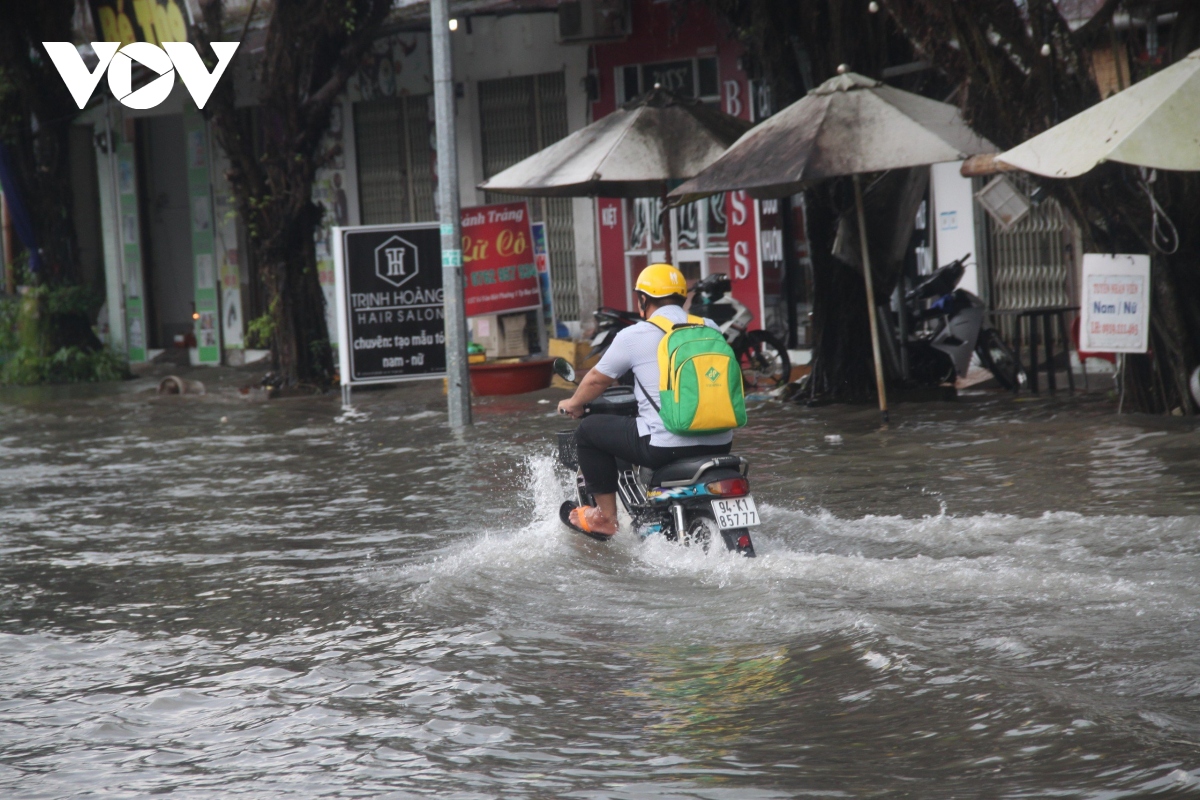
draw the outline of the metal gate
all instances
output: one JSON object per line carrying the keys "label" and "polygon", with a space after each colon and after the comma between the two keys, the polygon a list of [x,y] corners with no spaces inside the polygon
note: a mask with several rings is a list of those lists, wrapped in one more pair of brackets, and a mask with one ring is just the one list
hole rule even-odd
{"label": "metal gate", "polygon": [[[479,82],[481,137],[484,177],[488,178],[566,136],[568,132],[564,73],[560,71],[530,76],[512,77]],[[568,198],[527,198],[533,221],[545,221],[550,262],[553,299],[556,316],[561,320],[579,320],[579,303],[575,266],[573,202]],[[513,196],[486,193],[488,203],[512,202]]]}
{"label": "metal gate", "polygon": [[355,103],[354,108],[355,138],[361,220],[363,224],[373,224],[430,221],[437,219],[434,191],[434,162],[436,154],[431,144],[432,125],[430,115],[429,94]]}
{"label": "metal gate", "polygon": [[[991,306],[996,311],[1018,310],[1049,306],[1071,305],[1075,298],[1074,285],[1077,233],[1074,221],[1055,199],[1048,199],[1030,210],[1029,214],[1005,231],[991,217],[980,212],[986,221],[987,260]],[[995,315],[995,321],[1005,339],[1012,342],[1014,321],[1012,315]],[[1019,176],[1016,181],[1026,192],[1031,187]]]}

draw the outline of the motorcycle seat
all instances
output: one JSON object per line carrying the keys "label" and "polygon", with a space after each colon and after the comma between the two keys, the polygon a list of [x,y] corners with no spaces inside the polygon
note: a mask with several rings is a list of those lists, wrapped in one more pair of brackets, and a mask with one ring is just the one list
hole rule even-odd
{"label": "motorcycle seat", "polygon": [[953,291],[962,278],[965,272],[965,268],[960,260],[940,268],[922,281],[915,287],[905,294],[906,301],[910,301],[948,294]]}
{"label": "motorcycle seat", "polygon": [[732,455],[704,455],[678,460],[654,471],[649,484],[655,487],[670,487],[688,485],[698,482],[704,473],[717,469],[735,470],[744,476],[748,472],[749,462],[740,456]]}

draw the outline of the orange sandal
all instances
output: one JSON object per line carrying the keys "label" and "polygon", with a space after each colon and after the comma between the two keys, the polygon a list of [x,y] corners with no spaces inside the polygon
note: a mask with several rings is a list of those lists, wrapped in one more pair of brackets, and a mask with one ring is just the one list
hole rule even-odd
{"label": "orange sandal", "polygon": [[[616,529],[610,533],[595,529],[600,522],[608,522],[598,508],[587,506],[576,506],[568,500],[560,508],[560,518],[564,524],[573,530],[600,541],[606,541],[616,534]],[[593,512],[601,518],[589,520],[589,512]]]}

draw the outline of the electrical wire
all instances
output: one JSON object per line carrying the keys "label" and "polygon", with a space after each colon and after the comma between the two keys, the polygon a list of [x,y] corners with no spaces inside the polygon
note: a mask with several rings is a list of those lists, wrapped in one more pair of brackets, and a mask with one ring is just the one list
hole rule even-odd
{"label": "electrical wire", "polygon": [[1146,194],[1152,210],[1151,242],[1155,249],[1165,255],[1174,254],[1179,249],[1180,239],[1176,226],[1156,199],[1152,186],[1155,182],[1157,177],[1157,170],[1139,166],[1139,185]]}

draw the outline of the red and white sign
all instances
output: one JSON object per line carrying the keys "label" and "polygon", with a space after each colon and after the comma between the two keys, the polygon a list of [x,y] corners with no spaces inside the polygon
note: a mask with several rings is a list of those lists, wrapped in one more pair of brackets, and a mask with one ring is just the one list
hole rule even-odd
{"label": "red and white sign", "polygon": [[527,204],[520,202],[465,208],[461,210],[462,245],[464,276],[465,311],[467,317],[540,308],[541,302],[536,262]]}
{"label": "red and white sign", "polygon": [[757,233],[758,220],[755,201],[744,191],[728,192],[726,198],[730,260],[731,295],[749,308],[754,317],[751,328],[762,328],[763,314],[759,243]]}
{"label": "red and white sign", "polygon": [[1086,352],[1147,353],[1149,325],[1150,258],[1146,255],[1129,255],[1085,254],[1083,258],[1083,296],[1079,348]]}

